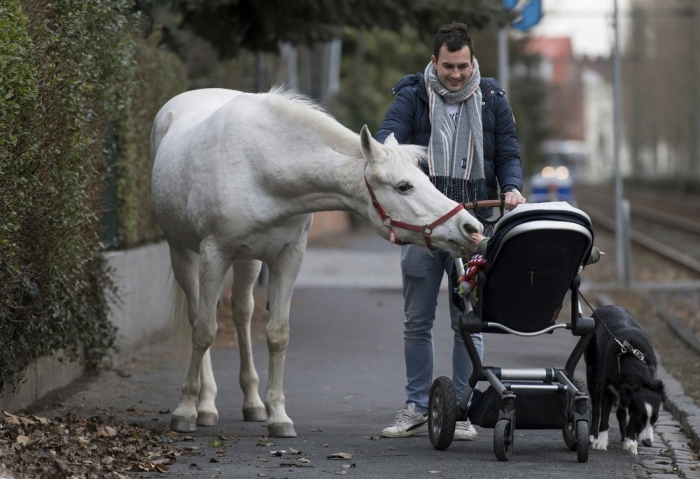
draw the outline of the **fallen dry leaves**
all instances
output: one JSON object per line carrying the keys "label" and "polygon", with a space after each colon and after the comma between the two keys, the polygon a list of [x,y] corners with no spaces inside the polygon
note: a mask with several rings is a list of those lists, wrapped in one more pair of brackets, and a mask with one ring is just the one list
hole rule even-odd
{"label": "fallen dry leaves", "polygon": [[89,419],[84,419],[71,414],[52,420],[40,417],[15,415],[3,411],[0,427],[0,471],[15,479],[30,478],[53,479],[63,478],[82,479],[127,479],[126,472],[166,472],[182,451],[172,445],[177,433],[162,433],[117,421],[112,417],[96,416]]}

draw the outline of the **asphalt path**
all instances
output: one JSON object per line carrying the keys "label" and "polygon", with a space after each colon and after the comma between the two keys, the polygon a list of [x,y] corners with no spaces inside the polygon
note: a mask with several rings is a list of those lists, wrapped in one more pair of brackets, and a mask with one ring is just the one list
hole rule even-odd
{"label": "asphalt path", "polygon": [[[577,463],[575,452],[567,450],[560,430],[517,430],[514,451],[508,462],[499,462],[493,454],[493,430],[478,428],[479,438],[472,442],[454,442],[446,451],[433,450],[427,435],[398,439],[378,439],[382,428],[389,425],[405,401],[402,326],[403,301],[398,274],[399,249],[373,236],[352,237],[333,247],[310,247],[293,298],[290,322],[291,335],[284,378],[287,412],[296,425],[297,439],[269,438],[266,445],[259,435],[267,433],[264,423],[243,422],[241,413],[242,395],[238,386],[238,352],[234,349],[213,350],[212,359],[218,386],[219,425],[209,428],[202,427],[175,445],[194,448],[172,465],[167,477],[282,478],[325,478],[336,475],[370,478],[491,478],[650,477],[642,463],[645,453],[658,453],[662,445],[642,449],[639,457],[622,451],[619,434],[613,427],[609,452],[590,451],[588,463]],[[149,427],[165,427],[171,416],[162,412],[177,407],[184,372],[167,350],[155,348],[116,371],[108,371],[97,378],[77,384],[60,406],[86,415],[95,410],[106,411],[130,422],[140,422]],[[576,340],[569,332],[559,331],[536,338],[519,338],[508,335],[485,336],[485,364],[509,367],[563,366]],[[441,293],[435,331],[435,376],[451,376],[451,340],[445,293]],[[256,338],[254,354],[261,381],[261,396],[267,376],[267,355],[264,338]],[[349,454],[346,459],[328,459],[335,453]],[[139,473],[136,477],[164,477],[154,473]]]}

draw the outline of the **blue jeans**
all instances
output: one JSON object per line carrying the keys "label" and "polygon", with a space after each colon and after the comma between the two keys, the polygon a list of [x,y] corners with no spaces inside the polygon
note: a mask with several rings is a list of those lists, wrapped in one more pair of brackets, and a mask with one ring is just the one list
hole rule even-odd
{"label": "blue jeans", "polygon": [[[406,385],[407,403],[414,403],[416,412],[427,414],[433,371],[434,353],[432,329],[435,318],[438,296],[443,274],[451,275],[455,259],[447,252],[439,249],[432,251],[422,246],[404,244],[401,248],[401,264],[405,304],[404,337],[404,346],[407,381]],[[473,368],[458,329],[458,322],[461,312],[458,307],[447,296],[450,307],[451,325],[454,332],[452,359],[454,389],[458,405]],[[483,357],[483,343],[481,334],[471,334],[481,359]]]}

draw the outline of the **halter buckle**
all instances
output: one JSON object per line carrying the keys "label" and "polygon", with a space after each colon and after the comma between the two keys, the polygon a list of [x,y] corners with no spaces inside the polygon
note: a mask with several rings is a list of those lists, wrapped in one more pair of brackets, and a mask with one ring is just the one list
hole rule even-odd
{"label": "halter buckle", "polygon": [[432,234],[433,230],[430,225],[427,225],[427,224],[423,226],[424,229],[423,234],[427,236],[429,236]]}
{"label": "halter buckle", "polygon": [[384,225],[388,227],[391,226],[392,220],[392,219],[388,214],[382,221]]}

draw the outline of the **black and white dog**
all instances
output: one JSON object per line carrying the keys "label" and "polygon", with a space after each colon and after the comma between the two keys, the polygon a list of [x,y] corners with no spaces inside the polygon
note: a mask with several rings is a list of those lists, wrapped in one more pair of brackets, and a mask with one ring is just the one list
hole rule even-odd
{"label": "black and white dog", "polygon": [[596,331],[585,353],[588,386],[592,401],[591,440],[594,449],[606,450],[608,445],[609,417],[613,404],[617,404],[616,414],[619,424],[624,449],[637,455],[637,441],[648,447],[653,444],[653,426],[657,420],[660,406],[665,399],[664,387],[662,381],[656,378],[657,362],[651,342],[638,323],[626,309],[616,306],[605,306],[595,310],[593,315],[596,323]]}

